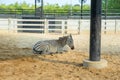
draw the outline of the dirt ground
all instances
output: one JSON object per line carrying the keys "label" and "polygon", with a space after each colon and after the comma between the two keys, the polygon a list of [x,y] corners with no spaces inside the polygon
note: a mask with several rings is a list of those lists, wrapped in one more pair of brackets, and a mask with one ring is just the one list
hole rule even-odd
{"label": "dirt ground", "polygon": [[89,58],[89,53],[88,55],[89,49],[89,35],[73,35],[74,40],[76,49],[75,50],[60,54],[48,55],[36,55],[32,54],[32,51],[30,47],[32,47],[33,44],[40,39],[44,40],[45,39],[59,38],[57,37],[62,35],[49,35],[49,37],[47,37],[44,35],[39,35],[33,34],[35,35],[21,34],[12,34],[5,32],[0,33],[0,80],[119,80],[120,78],[120,40],[119,35],[115,34],[117,35],[106,34],[108,35],[102,35],[102,53],[101,58],[106,59],[108,62],[108,67],[107,67],[103,69],[99,69],[87,68],[83,67],[83,60]]}

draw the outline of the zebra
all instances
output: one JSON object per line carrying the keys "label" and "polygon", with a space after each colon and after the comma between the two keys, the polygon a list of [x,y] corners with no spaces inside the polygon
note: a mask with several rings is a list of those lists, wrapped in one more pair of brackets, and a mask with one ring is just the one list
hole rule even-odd
{"label": "zebra", "polygon": [[58,37],[60,38],[56,40],[52,40],[38,41],[33,47],[33,53],[36,54],[47,54],[58,53],[62,53],[66,51],[63,49],[65,45],[68,45],[73,51],[74,47],[74,43],[71,33],[70,35],[61,37]]}

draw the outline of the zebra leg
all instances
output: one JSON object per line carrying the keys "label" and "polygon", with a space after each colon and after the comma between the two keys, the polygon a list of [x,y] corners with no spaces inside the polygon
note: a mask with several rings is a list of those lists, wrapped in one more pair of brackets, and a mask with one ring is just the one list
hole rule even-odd
{"label": "zebra leg", "polygon": [[61,53],[61,54],[65,51],[61,50],[56,53]]}
{"label": "zebra leg", "polygon": [[68,50],[63,50],[64,52],[68,52]]}
{"label": "zebra leg", "polygon": [[45,46],[43,51],[42,54],[52,54],[54,53],[50,51],[50,47],[48,46],[49,45]]}
{"label": "zebra leg", "polygon": [[63,53],[64,51],[63,47],[62,47],[58,49],[58,53]]}

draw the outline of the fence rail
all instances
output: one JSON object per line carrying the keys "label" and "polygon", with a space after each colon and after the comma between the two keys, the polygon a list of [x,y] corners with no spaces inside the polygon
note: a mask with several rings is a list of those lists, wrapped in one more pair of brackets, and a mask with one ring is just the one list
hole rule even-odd
{"label": "fence rail", "polygon": [[[89,32],[90,30],[90,20],[81,20],[77,19],[79,20],[74,19],[76,20],[72,19],[63,20],[61,19],[62,20],[58,19],[60,20],[56,19],[13,19],[9,18],[7,19],[0,19],[0,30],[6,30],[14,32],[29,32],[34,33],[32,32],[37,33],[48,34],[52,33],[67,34],[81,34],[79,33],[87,31]],[[102,20],[102,32],[106,33],[109,32],[120,33],[120,20]]]}

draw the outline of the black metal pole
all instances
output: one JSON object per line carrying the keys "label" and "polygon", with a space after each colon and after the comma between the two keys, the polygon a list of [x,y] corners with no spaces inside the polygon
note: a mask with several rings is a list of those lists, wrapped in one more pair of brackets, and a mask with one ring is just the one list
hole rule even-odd
{"label": "black metal pole", "polygon": [[83,0],[81,0],[81,20],[83,17],[82,18],[83,7]]}
{"label": "black metal pole", "polygon": [[93,61],[100,61],[101,47],[101,10],[102,0],[91,0],[91,15],[90,30],[90,60]]}
{"label": "black metal pole", "polygon": [[43,0],[41,0],[41,16],[43,19],[43,13],[44,15],[43,8]]}
{"label": "black metal pole", "polygon": [[35,15],[36,17],[36,12],[37,4],[37,0],[35,0]]}

